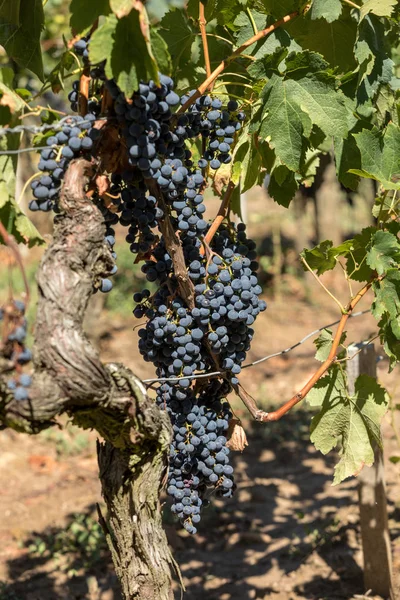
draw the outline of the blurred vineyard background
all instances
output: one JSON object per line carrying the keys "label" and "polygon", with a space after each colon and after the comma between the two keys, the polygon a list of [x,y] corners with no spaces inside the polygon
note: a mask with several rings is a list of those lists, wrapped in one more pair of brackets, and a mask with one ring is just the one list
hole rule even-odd
{"label": "blurred vineyard background", "polygon": [[[168,537],[183,574],[187,600],[227,600],[268,599],[279,600],[363,598],[356,480],[350,479],[338,487],[330,487],[335,456],[326,458],[316,452],[307,439],[311,412],[306,402],[279,423],[253,424],[238,399],[231,398],[235,412],[242,420],[248,434],[249,448],[235,457],[238,488],[235,498],[227,502],[216,501],[205,515],[197,536],[192,538],[176,525],[166,504],[164,514]],[[64,418],[58,428],[30,438],[6,430],[0,434],[0,600],[117,600],[120,596],[103,535],[97,522],[96,503],[102,503],[97,472],[95,434],[73,428]],[[252,190],[242,198],[242,216],[259,250],[260,278],[269,309],[257,319],[255,340],[248,358],[252,361],[290,346],[311,331],[339,318],[338,309],[310,274],[303,270],[298,257],[300,251],[328,238],[336,245],[372,222],[371,210],[376,194],[372,181],[364,181],[356,193],[340,187],[328,150],[316,169],[315,180],[301,189],[288,210],[275,204],[261,187]],[[101,350],[103,359],[124,362],[142,379],[154,376],[152,366],[142,360],[137,349],[137,324],[132,314],[132,295],[147,283],[124,241],[124,229],[117,229],[118,270],[113,291],[108,295],[95,294],[88,313],[86,330],[91,339]],[[263,409],[281,404],[305,383],[314,368],[312,339],[294,351],[243,371],[241,380]],[[399,368],[388,376],[386,358],[378,362],[378,374],[392,397],[384,429],[387,487],[397,591],[400,595],[400,411]],[[56,67],[64,47],[63,36],[68,38],[67,5],[63,0],[47,0],[46,7],[47,21],[43,44],[47,74]],[[11,287],[16,297],[23,291],[21,276],[6,247],[0,246],[0,303],[7,299]],[[31,197],[25,185],[36,171],[37,153],[20,154],[17,195],[24,212]],[[28,315],[32,337],[35,312],[35,273],[43,250],[21,248],[33,296]],[[367,340],[377,329],[370,314],[350,322],[348,342]],[[51,109],[63,113],[68,110],[67,91],[60,89],[58,96],[47,90],[38,111],[52,119]],[[341,273],[327,273],[321,280],[344,302],[348,296],[347,283]],[[47,240],[52,234],[52,216],[35,213],[29,216]],[[23,72],[17,74],[20,85],[39,95],[41,91],[37,81]],[[210,193],[206,201],[208,214],[215,214],[217,200]],[[38,123],[34,114],[24,119],[26,124]],[[24,138],[25,148],[32,142]]]}

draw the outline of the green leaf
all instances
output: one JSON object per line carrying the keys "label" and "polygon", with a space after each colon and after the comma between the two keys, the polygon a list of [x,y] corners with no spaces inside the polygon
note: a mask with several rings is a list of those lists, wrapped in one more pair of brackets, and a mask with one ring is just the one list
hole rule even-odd
{"label": "green leaf", "polygon": [[171,57],[175,79],[186,77],[189,81],[193,81],[196,77],[195,66],[198,62],[200,54],[200,43],[197,29],[193,27],[191,22],[183,11],[179,10],[175,10],[167,13],[161,22],[158,31],[165,41]]}
{"label": "green leaf", "polygon": [[310,15],[311,19],[318,19],[323,18],[329,23],[330,23],[336,20],[340,17],[342,10],[342,4],[340,0],[313,0],[311,6]]}
{"label": "green leaf", "polygon": [[385,313],[378,323],[380,331],[380,340],[383,346],[385,352],[389,358],[389,373],[400,361],[400,339],[393,329],[396,324],[389,314]]}
{"label": "green leaf", "polygon": [[371,237],[371,246],[367,254],[367,263],[372,269],[377,271],[378,275],[382,275],[391,268],[398,264],[400,260],[400,245],[395,235],[387,231],[378,231]]}
{"label": "green leaf", "polygon": [[385,190],[396,190],[400,189],[400,183],[394,183],[387,181],[383,179],[378,179],[378,177],[364,170],[360,169],[349,169],[348,173],[354,174],[364,178],[371,179],[379,182]]}
{"label": "green leaf", "polygon": [[113,14],[106,18],[102,26],[93,33],[89,49],[91,62],[96,63],[106,60],[105,72],[108,78],[113,78],[128,98],[138,89],[140,80],[158,79],[158,70],[156,61],[151,51],[150,42],[143,36],[140,19],[146,18],[143,12],[140,16],[138,10],[132,10],[128,15],[119,20]]}
{"label": "green leaf", "polygon": [[372,305],[371,312],[378,322],[384,317],[384,326],[389,325],[393,336],[400,342],[400,272],[396,269],[392,269],[387,272],[386,277],[379,281],[375,281],[372,287],[375,297]]}
{"label": "green leaf", "polygon": [[[316,360],[323,362],[328,358],[333,342],[333,337],[331,329],[324,329],[321,333],[318,338],[313,341],[317,349],[315,356]],[[344,331],[341,337],[340,344],[344,343],[347,335]]]}
{"label": "green leaf", "polygon": [[347,241],[337,247],[333,247],[333,243],[329,240],[326,240],[321,243],[310,250],[304,249],[301,255],[304,258],[311,269],[315,270],[319,276],[329,270],[331,270],[337,265],[337,257],[347,255],[352,245],[352,240]]}
{"label": "green leaf", "polygon": [[[1,154],[0,159],[0,221],[7,227],[9,232],[13,235],[18,243],[27,243],[31,246],[44,243],[44,241],[34,226],[22,211],[15,201],[16,173],[18,164],[18,154]],[[19,123],[18,118],[24,106],[23,102],[19,96],[2,81],[10,82],[10,72],[6,68],[0,70],[0,103],[2,110],[0,110],[0,123],[3,127],[7,125],[11,127]],[[17,150],[20,145],[20,134],[15,133],[0,136],[0,150],[4,152]],[[0,243],[4,243],[1,236]]]}
{"label": "green leaf", "polygon": [[[3,181],[0,180],[0,195],[1,199],[0,204],[0,221],[6,225],[10,222],[9,232],[13,235],[17,242],[27,244],[29,248],[37,245],[41,245],[45,244],[45,241],[31,221],[23,212],[12,197],[3,195],[6,188]],[[0,237],[0,243],[2,242],[1,235]]]}
{"label": "green leaf", "polygon": [[262,58],[258,59],[251,63],[247,70],[248,74],[256,80],[265,79],[271,77],[273,73],[278,71],[279,66],[287,55],[289,51],[283,47],[277,47],[272,53],[268,54]]}
{"label": "green leaf", "polygon": [[353,475],[357,475],[365,465],[373,465],[375,443],[381,445],[380,425],[387,408],[387,394],[374,378],[364,375],[360,375],[355,382],[355,392],[351,397],[346,390],[346,379],[338,367],[334,367],[331,371],[316,384],[307,397],[312,406],[320,406],[321,410],[311,421],[311,440],[317,449],[326,454],[334,448],[339,445],[341,458],[335,468],[334,485]]}
{"label": "green leaf", "polygon": [[334,152],[336,168],[336,172],[339,180],[344,186],[349,188],[354,191],[358,188],[359,178],[352,167],[361,167],[361,155],[353,135],[349,135],[345,138],[336,136],[334,138]]}
{"label": "green leaf", "polygon": [[179,9],[185,8],[186,0],[148,0],[146,3],[146,9],[148,13],[150,19],[152,23],[156,21],[160,21],[171,8],[181,8]]}
{"label": "green leaf", "polygon": [[323,362],[327,359],[332,346],[333,340],[332,331],[328,329],[324,329],[316,340],[313,341],[317,349],[315,356],[316,360]]}
{"label": "green leaf", "polygon": [[387,32],[385,26],[379,18],[372,14],[365,18],[359,23],[357,40],[354,49],[354,54],[359,65],[357,97],[358,107],[358,111],[363,111],[367,117],[372,113],[373,109],[372,100],[382,84],[389,84],[393,75],[393,62],[391,56],[391,48],[387,41]]}
{"label": "green leaf", "polygon": [[383,17],[389,17],[392,13],[395,7],[399,2],[396,0],[366,0],[362,6],[360,12],[360,19],[364,19],[365,16],[369,13],[373,13],[378,16]]}
{"label": "green leaf", "polygon": [[[243,11],[249,0],[207,0],[205,3],[205,14],[207,22],[209,22],[213,19],[216,19],[219,25],[230,25],[234,22],[237,15]],[[198,1],[194,0],[193,4],[195,13],[193,18],[198,18]]]}
{"label": "green leaf", "polygon": [[70,21],[70,25],[76,34],[79,34],[93,25],[97,18],[102,15],[107,16],[110,12],[109,0],[81,1],[83,0],[71,0],[70,9],[71,16]]}
{"label": "green leaf", "polygon": [[393,183],[392,179],[400,174],[400,129],[390,122],[385,131],[381,132],[376,129],[368,130],[364,129],[359,133],[353,135],[361,154],[361,163],[362,169],[383,184]]}
{"label": "green leaf", "polygon": [[62,89],[64,89],[64,81],[66,73],[70,70],[75,63],[73,55],[70,51],[65,51],[62,55],[59,61],[46,78],[46,82],[50,83],[53,92],[58,93]]}
{"label": "green leaf", "polygon": [[14,0],[3,1],[0,5],[0,43],[6,51],[9,57],[13,59],[19,66],[30,70],[43,80],[43,72],[42,55],[40,45],[40,37],[44,22],[44,15],[43,11],[42,0],[19,0],[16,4],[15,9],[10,9],[10,5],[16,1]]}
{"label": "green leaf", "polygon": [[295,194],[298,189],[298,182],[295,177],[295,174],[284,165],[278,165],[272,171],[268,187],[268,193],[278,204],[287,208],[289,205]]}
{"label": "green leaf", "polygon": [[286,82],[280,77],[274,74],[264,89],[264,97],[265,101],[264,110],[265,117],[261,124],[260,136],[270,140],[270,146],[275,149],[277,157],[292,171],[298,171],[306,150],[304,138],[310,135],[312,127],[311,119],[287,93]]}
{"label": "green leaf", "polygon": [[[301,50],[300,46],[293,41],[285,30],[281,29],[277,29],[276,31],[258,41],[247,48],[246,53],[251,55],[258,59],[262,59],[268,57],[280,48],[286,48],[290,51],[297,51]],[[265,29],[268,23],[267,16],[263,13],[251,10],[253,21],[247,12],[240,12],[234,22],[234,27],[237,29],[236,42],[237,47],[241,45],[254,35],[254,31],[253,22],[254,22],[258,31]]]}
{"label": "green leaf", "polygon": [[367,281],[371,279],[373,275],[373,271],[366,262],[367,252],[370,247],[372,237],[377,230],[375,227],[369,227],[363,229],[360,234],[356,235],[351,241],[351,248],[346,256],[347,262],[346,268],[348,276],[353,280],[361,282]]}
{"label": "green leaf", "polygon": [[264,89],[263,95],[265,116],[260,129],[260,136],[270,139],[270,144],[275,150],[278,159],[293,171],[300,171],[306,148],[305,138],[311,137],[312,125],[316,126],[327,136],[339,135],[343,137],[347,135],[348,127],[347,122],[348,110],[342,93],[336,89],[335,79],[324,72],[315,72],[303,77],[304,64],[314,64],[315,68],[327,66],[320,56],[307,52],[296,60],[287,61],[287,66],[293,69],[284,79],[275,74],[271,78]]}
{"label": "green leaf", "polygon": [[393,456],[389,457],[390,462],[393,462],[391,463],[396,464],[400,462],[400,456]]}
{"label": "green leaf", "polygon": [[119,20],[123,17],[128,15],[132,10],[135,3],[133,0],[109,0],[110,7],[112,11],[117,17]]}
{"label": "green leaf", "polygon": [[356,66],[353,49],[357,33],[357,23],[352,17],[348,7],[343,7],[343,12],[341,18],[330,23],[323,19],[319,20],[317,24],[311,18],[310,11],[302,18],[300,18],[286,24],[285,29],[294,40],[304,49],[308,49],[321,54],[328,62],[333,67],[343,73],[353,70]]}
{"label": "green leaf", "polygon": [[172,63],[171,59],[166,42],[157,31],[153,28],[151,28],[150,33],[151,46],[154,57],[157,63],[159,70],[164,74],[169,76],[172,72]]}

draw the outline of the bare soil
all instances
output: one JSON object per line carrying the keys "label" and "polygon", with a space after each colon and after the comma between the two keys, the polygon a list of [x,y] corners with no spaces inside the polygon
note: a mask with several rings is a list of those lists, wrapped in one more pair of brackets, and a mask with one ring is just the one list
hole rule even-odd
{"label": "bare soil", "polygon": [[[356,479],[351,479],[336,487],[331,486],[335,455],[324,457],[307,441],[310,416],[306,404],[280,422],[264,425],[251,423],[244,408],[237,399],[232,399],[235,412],[245,423],[250,446],[234,457],[238,488],[234,499],[227,502],[216,501],[206,510],[197,535],[192,538],[174,522],[166,504],[164,510],[167,533],[186,586],[185,600],[244,600],[251,599],[294,600],[332,600],[360,598],[364,593]],[[118,600],[120,595],[108,552],[101,547],[97,558],[87,560],[79,552],[58,556],[53,552],[35,553],[28,548],[34,537],[54,539],[82,512],[96,520],[95,505],[101,501],[93,433],[79,433],[68,428],[30,438],[7,430],[0,433],[0,600]],[[337,308],[310,279],[301,283],[288,277],[283,282],[284,298],[273,302],[257,322],[256,335],[249,359],[254,360],[289,346],[314,329],[337,318]],[[315,368],[312,340],[292,352],[243,371],[241,382],[264,408],[282,403],[304,384]],[[153,376],[153,370],[138,354],[133,320],[112,319],[106,313],[100,321],[101,349],[104,360],[122,360],[143,378]],[[387,489],[397,594],[400,598],[400,466],[391,463],[387,458],[400,452],[387,417],[384,426]],[[354,341],[367,340],[376,329],[371,315],[351,320],[349,339]],[[399,403],[396,385],[398,369],[388,376],[386,360],[378,363],[379,376]],[[176,598],[180,598],[179,586],[176,582]]]}

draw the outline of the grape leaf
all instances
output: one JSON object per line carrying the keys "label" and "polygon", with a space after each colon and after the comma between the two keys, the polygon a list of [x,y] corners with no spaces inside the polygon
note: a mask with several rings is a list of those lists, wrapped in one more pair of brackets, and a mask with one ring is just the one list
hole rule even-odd
{"label": "grape leaf", "polygon": [[400,323],[399,319],[400,311],[400,272],[396,269],[391,269],[387,272],[386,277],[373,283],[373,289],[375,297],[372,307],[372,313],[376,319],[380,319],[386,312],[395,323],[395,333],[400,341]]}
{"label": "grape leaf", "polygon": [[186,76],[190,82],[196,75],[195,66],[198,62],[200,55],[199,49],[200,49],[198,32],[182,10],[175,10],[167,13],[160,23],[160,27],[158,31],[165,41],[167,45],[172,61],[175,80]]}
{"label": "grape leaf", "polygon": [[400,129],[390,122],[385,131],[381,132],[375,128],[371,130],[364,129],[359,133],[353,134],[361,154],[361,163],[362,169],[372,176],[376,180],[381,182],[384,187],[391,183],[394,176],[400,174]]}
{"label": "grape leaf", "polygon": [[353,49],[357,33],[357,23],[351,16],[350,11],[347,7],[343,7],[341,18],[330,23],[324,19],[320,19],[317,24],[311,19],[310,10],[302,19],[297,19],[286,24],[285,29],[289,34],[304,50],[307,49],[320,53],[329,63],[334,68],[343,73],[353,70],[356,66]]}
{"label": "grape leaf", "polygon": [[[30,246],[44,243],[43,239],[32,223],[26,216],[15,201],[16,174],[18,162],[18,154],[2,154],[0,158],[0,221],[8,227],[9,233],[13,235],[18,243],[26,243]],[[5,126],[14,126],[19,122],[18,118],[25,104],[21,99],[7,84],[11,84],[14,73],[10,68],[4,67],[0,71],[0,125]],[[0,150],[4,152],[17,150],[20,145],[20,137],[18,133],[12,133],[0,137]],[[0,235],[0,244],[4,242]]]}
{"label": "grape leaf", "polygon": [[93,33],[89,49],[90,58],[93,63],[98,63],[106,60],[105,70],[108,78],[114,78],[117,84],[127,97],[131,96],[138,88],[140,80],[158,80],[158,68],[150,46],[150,40],[145,37],[147,33],[144,13],[139,14],[138,10],[133,10],[119,21],[114,14],[108,16],[100,27]]}
{"label": "grape leaf", "polygon": [[333,340],[332,331],[329,329],[324,329],[319,336],[315,339],[313,343],[314,343],[317,349],[315,355],[316,360],[323,362],[327,359],[332,346]]}
{"label": "grape leaf", "polygon": [[[314,343],[317,349],[315,356],[316,360],[323,362],[328,358],[333,342],[333,337],[331,329],[324,329],[319,336],[319,337],[314,340]],[[344,343],[347,335],[344,331],[341,337],[340,344]]]}
{"label": "grape leaf", "polygon": [[378,323],[380,331],[380,340],[386,354],[389,358],[389,373],[400,361],[400,339],[393,329],[396,325],[395,321],[390,317],[389,313],[385,313]]}
{"label": "grape leaf", "polygon": [[388,17],[393,13],[394,7],[398,4],[398,0],[368,0],[361,6],[360,13],[360,19],[364,19],[365,16],[369,13],[373,13],[378,16],[383,17]]}
{"label": "grape leaf", "polygon": [[102,15],[107,16],[110,12],[109,0],[97,0],[94,2],[82,2],[82,0],[71,0],[70,9],[71,16],[70,21],[70,25],[75,34],[79,34],[93,25],[97,18]]}
{"label": "grape leaf", "polygon": [[360,110],[372,112],[371,100],[377,92],[382,84],[387,84],[391,81],[393,74],[393,62],[391,56],[391,49],[387,41],[386,30],[384,25],[379,18],[371,14],[359,22],[357,39],[354,49],[354,54],[359,66],[357,90],[356,98],[359,106],[358,110]]}
{"label": "grape leaf", "polygon": [[21,0],[15,4],[19,4],[19,11],[17,11],[17,5],[10,13],[10,7],[16,0],[11,0],[11,2],[0,2],[0,43],[6,51],[9,57],[13,59],[20,67],[29,69],[34,73],[43,81],[43,70],[42,55],[40,45],[40,37],[44,23],[44,16],[42,0]]}
{"label": "grape leaf", "polygon": [[147,0],[146,3],[146,9],[148,13],[151,22],[160,21],[171,8],[178,8],[183,9],[186,3],[186,0]]}
{"label": "grape leaf", "polygon": [[348,276],[353,280],[361,282],[367,281],[371,279],[373,275],[373,271],[368,265],[366,261],[367,252],[370,246],[373,234],[377,231],[375,227],[369,227],[363,229],[360,234],[357,234],[351,241],[351,248],[346,256],[347,262],[346,268]]}
{"label": "grape leaf", "polygon": [[[306,148],[305,138],[310,136],[313,124],[320,128],[326,136],[340,135],[345,136],[348,130],[347,121],[347,108],[342,94],[335,89],[335,80],[326,73],[313,73],[303,77],[301,68],[299,78],[295,70],[284,79],[275,74],[271,78],[263,90],[264,107],[263,112],[264,118],[260,130],[260,136],[270,138],[270,145],[275,148],[277,157],[287,166],[294,171],[299,171]],[[307,56],[311,61],[314,55],[307,52]],[[318,55],[318,64],[324,64]]]}
{"label": "grape leaf", "polygon": [[156,30],[153,26],[150,31],[151,47],[160,72],[166,75],[170,75],[172,71],[172,63],[167,44],[160,34]]}
{"label": "grape leaf", "polygon": [[387,395],[385,390],[379,385],[375,379],[366,375],[361,375],[356,379],[354,395],[350,395],[347,391],[347,383],[343,372],[337,367],[333,367],[328,375],[319,380],[312,390],[308,394],[307,399],[311,406],[318,406],[322,409],[311,421],[311,440],[317,449],[326,454],[338,445],[341,447],[339,463],[335,466],[334,485],[353,475],[357,475],[364,465],[372,466],[374,458],[374,443],[381,445],[380,425],[387,408]]}
{"label": "grape leaf", "polygon": [[310,118],[287,93],[285,80],[274,74],[264,89],[264,118],[261,124],[260,133],[261,137],[270,139],[270,144],[275,150],[277,157],[289,168],[294,171],[298,171],[306,149],[304,137],[308,137],[311,133],[312,123]]}
{"label": "grape leaf", "polygon": [[400,245],[396,236],[387,231],[378,231],[371,237],[371,246],[367,253],[366,261],[371,268],[372,269],[377,271],[378,275],[382,275],[389,269],[400,263]]}
{"label": "grape leaf", "polygon": [[311,269],[315,270],[319,276],[329,270],[331,270],[337,265],[336,257],[347,255],[352,245],[352,240],[347,241],[337,247],[333,247],[333,243],[329,240],[325,240],[310,250],[304,249],[301,255],[305,260]]}
{"label": "grape leaf", "polygon": [[334,153],[337,177],[343,185],[355,191],[358,187],[359,179],[353,168],[350,172],[351,167],[361,167],[361,155],[353,135],[348,135],[346,138],[334,136]]}
{"label": "grape leaf", "polygon": [[288,169],[285,165],[277,165],[271,173],[268,188],[268,193],[278,204],[287,208],[294,196],[297,190],[299,185],[294,173]]}
{"label": "grape leaf", "polygon": [[378,322],[385,316],[385,325],[390,324],[391,331],[394,337],[400,342],[400,272],[396,269],[390,269],[381,281],[375,281],[372,287],[375,297],[372,306],[371,312]]}
{"label": "grape leaf", "polygon": [[112,11],[117,17],[119,20],[123,17],[128,15],[134,7],[136,3],[135,0],[109,0],[110,7]]}
{"label": "grape leaf", "polygon": [[340,0],[313,0],[311,7],[310,13],[311,19],[318,19],[323,18],[329,23],[330,23],[336,20],[340,17],[342,10],[342,4]]}
{"label": "grape leaf", "polygon": [[[286,48],[290,51],[298,51],[302,48],[292,40],[286,31],[282,29],[279,29],[246,48],[246,53],[253,56],[257,59],[261,59],[269,56],[275,52],[278,48]],[[237,46],[241,45],[254,35],[254,30],[253,21],[259,31],[267,28],[267,17],[265,14],[252,10],[252,20],[247,12],[241,12],[234,21],[234,25],[237,30],[236,42]]]}

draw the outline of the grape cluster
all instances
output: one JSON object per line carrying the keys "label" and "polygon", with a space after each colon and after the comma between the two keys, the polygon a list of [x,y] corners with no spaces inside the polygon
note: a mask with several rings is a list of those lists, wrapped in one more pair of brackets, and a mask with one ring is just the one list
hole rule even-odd
{"label": "grape cluster", "polygon": [[30,210],[47,212],[51,210],[58,211],[58,201],[63,177],[68,166],[72,159],[82,156],[86,158],[90,156],[98,131],[92,127],[96,117],[92,114],[87,114],[83,119],[72,116],[65,120],[61,130],[46,139],[47,148],[41,150],[38,169],[45,173],[40,178],[33,181],[31,187],[35,199],[29,203]]}
{"label": "grape cluster", "polygon": [[27,322],[25,318],[25,304],[21,301],[15,300],[6,304],[0,311],[0,321],[4,322],[5,337],[0,345],[0,350],[3,357],[13,362],[17,373],[15,377],[11,378],[7,381],[7,386],[17,401],[26,400],[29,396],[29,388],[32,382],[31,376],[22,372],[22,367],[31,361],[32,357],[32,352],[25,346],[25,340],[27,333]]}
{"label": "grape cluster", "polygon": [[207,494],[212,490],[226,498],[231,497],[234,489],[233,469],[229,462],[229,450],[226,435],[232,415],[228,403],[221,399],[229,389],[229,385],[216,381],[208,384],[196,397],[191,390],[183,404],[175,387],[169,383],[162,384],[158,390],[157,399],[159,406],[166,406],[171,419],[174,435],[170,451],[170,468],[168,478],[167,492],[173,499],[172,512],[176,514],[187,531],[192,534],[197,532],[195,525],[200,522],[201,507],[208,505]]}
{"label": "grape cluster", "polygon": [[[200,134],[202,138],[204,151],[198,162],[199,168],[204,169],[209,165],[214,170],[220,169],[221,164],[228,164],[232,159],[230,152],[237,133],[242,127],[241,123],[245,120],[245,113],[238,110],[239,106],[236,100],[230,100],[224,109],[221,99],[208,95],[202,95],[190,106],[187,113],[181,121],[181,126],[185,131],[187,137],[195,137]],[[185,104],[196,91],[194,89],[181,98],[181,104]]]}
{"label": "grape cluster", "polygon": [[[116,161],[117,168],[110,178],[111,205],[106,205],[97,194],[93,199],[103,214],[106,227],[106,241],[114,257],[115,225],[119,224],[126,228],[126,240],[148,281],[157,285],[154,295],[147,289],[134,293],[134,316],[146,322],[139,332],[139,350],[145,360],[153,363],[161,381],[157,389],[157,404],[169,413],[173,427],[167,492],[173,499],[172,509],[188,532],[195,533],[202,509],[212,493],[229,498],[235,487],[227,442],[227,434],[231,414],[226,396],[236,383],[254,334],[252,326],[258,314],[266,308],[256,276],[257,267],[255,243],[247,238],[244,225],[223,224],[206,245],[204,239],[211,225],[203,218],[206,209],[203,195],[209,173],[230,162],[234,145],[245,117],[236,100],[231,100],[225,105],[214,95],[202,95],[183,114],[175,112],[194,92],[180,98],[170,77],[160,74],[158,82],[142,82],[130,98],[126,98],[114,80],[105,79],[104,64],[90,66],[88,48],[90,41],[88,36],[75,43],[75,51],[91,71],[90,126],[101,113],[101,94],[105,89],[113,101],[107,116],[117,133],[123,156]],[[49,149],[44,151],[39,167],[46,174],[33,186],[35,198],[32,208],[55,209],[63,174],[71,158],[92,153],[98,130],[92,127],[78,129],[77,117],[72,117],[65,129],[48,140]],[[162,234],[167,217],[180,242],[188,275],[194,286],[194,305],[189,306],[181,296],[172,258]],[[225,372],[219,379],[194,381],[196,374],[217,369]],[[79,82],[75,82],[69,97],[72,109],[78,110]],[[105,291],[112,289],[111,279],[101,280],[100,290]]]}

